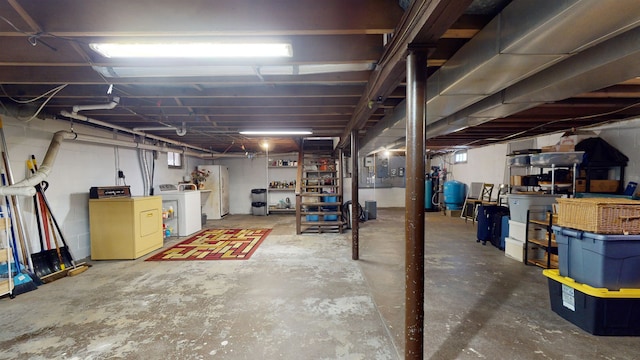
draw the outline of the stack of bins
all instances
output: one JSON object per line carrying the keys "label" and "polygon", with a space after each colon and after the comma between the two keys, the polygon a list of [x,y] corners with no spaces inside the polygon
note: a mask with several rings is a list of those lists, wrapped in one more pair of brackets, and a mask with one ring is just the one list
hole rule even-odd
{"label": "stack of bins", "polygon": [[541,236],[534,233],[540,230],[534,229],[530,229],[527,234],[527,211],[531,211],[536,216],[543,216],[542,218],[537,218],[534,220],[544,220],[544,215],[546,211],[551,211],[557,199],[561,195],[547,194],[509,194],[508,199],[510,215],[508,236],[505,240],[505,255],[518,261],[524,261],[524,250],[526,238],[538,238]]}
{"label": "stack of bins", "polygon": [[266,189],[252,189],[251,192],[252,210],[252,214],[262,216],[267,215],[267,196]]}
{"label": "stack of bins", "polygon": [[[613,209],[619,215],[625,211],[640,212],[640,202],[633,203],[625,199],[619,200],[619,205],[611,204],[612,200],[574,199],[561,199],[560,204],[558,225],[552,227],[558,246],[558,255],[559,269],[542,271],[548,278],[551,307],[553,311],[589,333],[596,335],[629,336],[640,336],[640,227],[625,227],[624,222],[617,221],[621,227],[616,229],[609,226],[617,220],[605,218],[608,228],[593,227],[593,217],[609,216],[606,208]],[[577,217],[569,218],[570,212],[580,212],[585,219],[576,222]],[[596,206],[606,209],[594,211]]]}
{"label": "stack of bins", "polygon": [[[322,202],[327,203],[333,203],[337,202],[337,196],[323,196],[322,201]],[[322,207],[322,211],[325,212],[337,212],[338,210],[338,206],[328,206],[328,205]],[[328,215],[324,215],[324,221],[337,221],[338,219],[338,215],[334,214],[326,214]]]}

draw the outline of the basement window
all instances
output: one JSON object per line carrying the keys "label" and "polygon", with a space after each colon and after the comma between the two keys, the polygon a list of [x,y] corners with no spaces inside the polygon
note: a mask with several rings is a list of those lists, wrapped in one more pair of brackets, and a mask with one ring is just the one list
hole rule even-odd
{"label": "basement window", "polygon": [[454,162],[455,164],[462,163],[467,163],[467,151],[465,150],[459,150],[461,151],[456,151],[454,154]]}
{"label": "basement window", "polygon": [[173,152],[167,152],[168,166],[170,168],[180,169],[183,168],[182,163],[182,155],[181,153]]}

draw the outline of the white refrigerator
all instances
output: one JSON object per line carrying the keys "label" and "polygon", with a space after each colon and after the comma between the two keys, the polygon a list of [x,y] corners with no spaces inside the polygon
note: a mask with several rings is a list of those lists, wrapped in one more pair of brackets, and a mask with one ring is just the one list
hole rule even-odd
{"label": "white refrigerator", "polygon": [[207,215],[207,219],[220,219],[229,213],[229,175],[227,166],[217,165],[197,165],[198,170],[211,173],[210,174],[204,183],[204,189],[201,189],[202,209],[203,213]]}

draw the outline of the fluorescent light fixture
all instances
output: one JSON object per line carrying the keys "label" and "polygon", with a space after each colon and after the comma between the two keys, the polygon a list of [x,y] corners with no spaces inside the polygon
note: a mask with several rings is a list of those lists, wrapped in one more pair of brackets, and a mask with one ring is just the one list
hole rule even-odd
{"label": "fluorescent light fixture", "polygon": [[292,129],[290,130],[244,130],[239,132],[240,134],[245,135],[308,135],[312,134],[312,131],[308,129]]}
{"label": "fluorescent light fixture", "polygon": [[199,76],[244,76],[259,75],[264,76],[287,75],[302,75],[345,72],[369,70],[373,68],[372,64],[317,64],[315,65],[269,65],[256,67],[245,65],[194,66],[120,66],[106,67],[108,66],[91,66],[95,71],[108,78],[145,77],[176,77]]}
{"label": "fluorescent light fixture", "polygon": [[108,58],[251,58],[274,57],[292,57],[292,49],[291,44],[283,43],[92,43],[88,46],[93,50]]}

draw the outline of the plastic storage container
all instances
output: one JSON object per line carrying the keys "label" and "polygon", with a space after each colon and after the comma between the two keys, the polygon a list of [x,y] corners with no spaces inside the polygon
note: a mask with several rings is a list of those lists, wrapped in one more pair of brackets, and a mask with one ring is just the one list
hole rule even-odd
{"label": "plastic storage container", "polygon": [[267,198],[266,189],[252,189],[251,192],[251,196],[252,202],[267,202]]}
{"label": "plastic storage container", "polygon": [[561,195],[555,194],[509,194],[508,198],[511,220],[522,223],[526,223],[527,219],[527,210],[531,210],[532,219],[539,220],[544,220],[545,212],[551,210],[556,201]]}
{"label": "plastic storage container", "polygon": [[508,163],[509,165],[518,166],[525,166],[530,164],[530,156],[531,155],[528,154],[524,155],[517,155],[508,157]]}
{"label": "plastic storage container", "polygon": [[542,272],[548,279],[550,301],[552,311],[584,330],[594,335],[625,336],[635,336],[640,335],[640,289],[623,289],[616,291],[593,287],[578,283],[569,278],[560,275],[558,270],[547,269]]}
{"label": "plastic storage container", "polygon": [[548,165],[563,166],[567,166],[575,164],[581,164],[584,156],[584,151],[578,151],[576,152],[547,152],[536,154],[532,154],[530,157],[530,161],[531,165],[545,166]]}
{"label": "plastic storage container", "polygon": [[322,200],[324,202],[337,202],[337,196],[324,196]]}
{"label": "plastic storage container", "polygon": [[576,281],[593,287],[604,288],[611,290],[617,290],[621,288],[640,288],[640,235],[607,235],[591,233],[557,226],[552,226],[558,246],[559,264],[560,275],[570,277]]}
{"label": "plastic storage container", "polygon": [[521,262],[525,261],[524,260],[524,248],[525,242],[509,237],[505,238],[505,256]]}
{"label": "plastic storage container", "polygon": [[377,202],[375,201],[365,201],[365,205],[364,209],[368,214],[368,218],[369,220],[378,218],[377,217]]}
{"label": "plastic storage container", "polygon": [[267,215],[267,209],[266,202],[252,202],[252,214],[255,215],[262,216]]}

